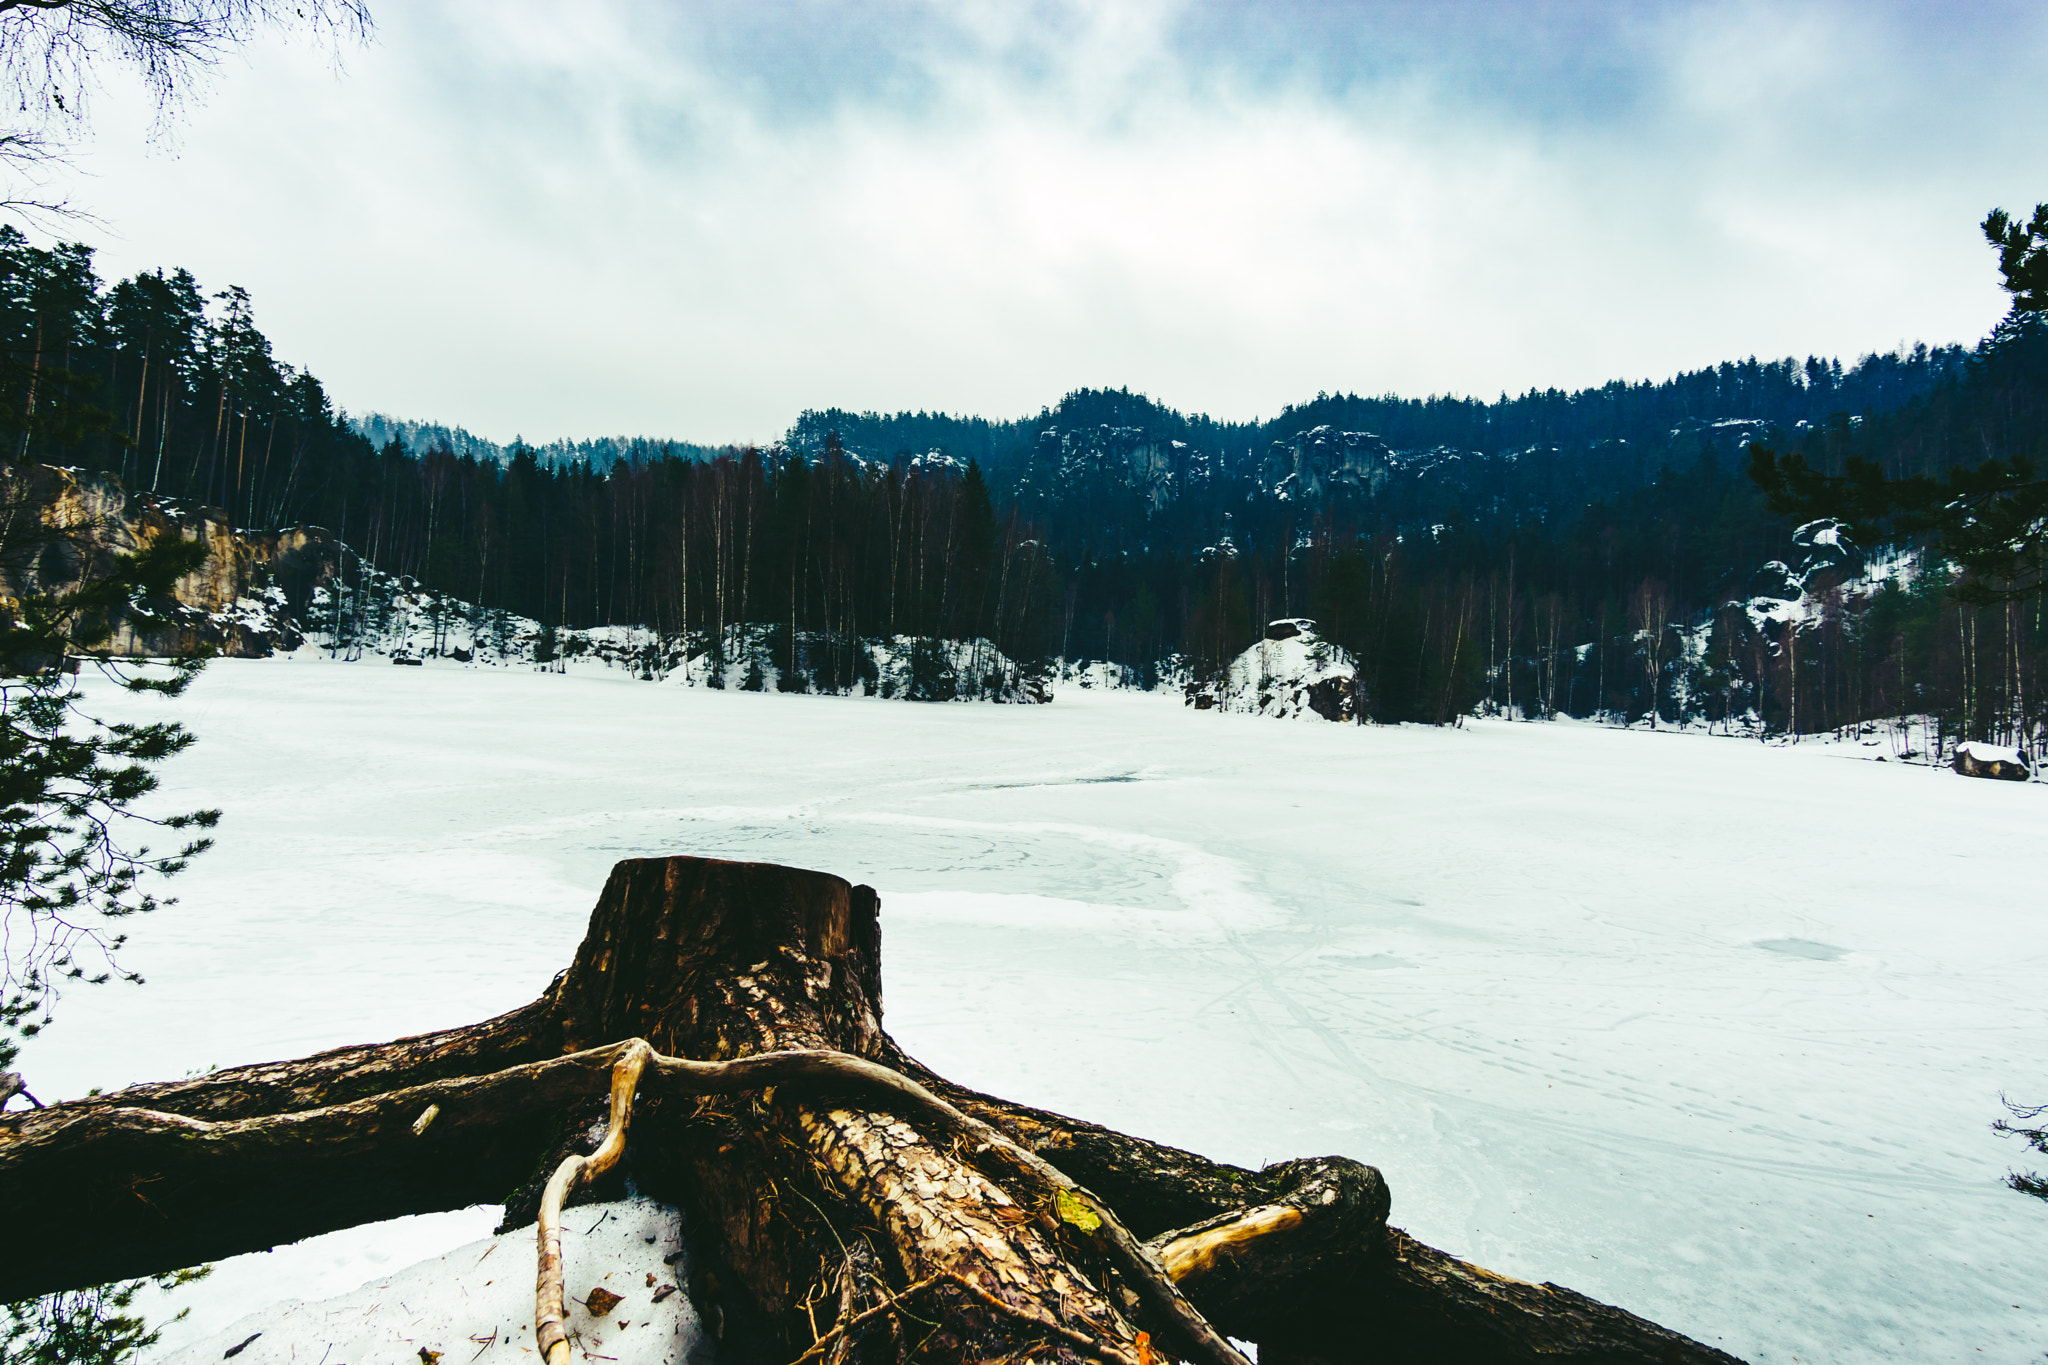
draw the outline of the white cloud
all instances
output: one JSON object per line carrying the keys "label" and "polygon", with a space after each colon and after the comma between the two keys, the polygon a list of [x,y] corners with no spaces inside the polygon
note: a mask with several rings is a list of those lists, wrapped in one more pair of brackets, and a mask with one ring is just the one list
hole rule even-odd
{"label": "white cloud", "polygon": [[[1085,384],[1129,384],[1174,404],[1234,418],[1268,413],[1319,390],[1481,393],[1648,377],[1744,354],[1843,353],[1980,336],[2002,305],[1975,223],[1989,205],[2048,197],[2048,141],[1982,78],[2039,58],[2041,25],[1917,48],[1898,27],[1832,8],[1666,11],[1663,22],[1547,10],[1517,66],[1515,22],[1497,16],[1468,53],[1474,11],[1438,32],[1375,10],[1346,15],[1347,67],[1286,57],[1333,41],[1328,10],[1275,19],[1269,51],[1188,44],[1187,15],[1170,6],[913,6],[858,28],[841,7],[713,9],[702,24],[667,6],[592,6],[567,25],[558,6],[455,4],[425,15],[384,5],[380,38],[336,79],[321,53],[269,45],[230,65],[182,130],[178,157],[148,154],[133,101],[103,99],[85,199],[120,232],[101,254],[108,273],[185,264],[207,285],[246,284],[281,355],[310,366],[346,405],[461,422],[504,439],[633,431],[711,440],[773,437],[803,406],[927,407],[1015,416]],[[1385,20],[1391,58],[1369,73],[1373,25]]]}

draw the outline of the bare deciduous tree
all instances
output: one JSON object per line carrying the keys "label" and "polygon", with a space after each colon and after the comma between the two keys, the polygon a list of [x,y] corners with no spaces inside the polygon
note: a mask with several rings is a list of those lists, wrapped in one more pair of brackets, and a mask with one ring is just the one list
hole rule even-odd
{"label": "bare deciduous tree", "polygon": [[367,39],[372,23],[365,0],[29,0],[0,0],[0,87],[14,112],[13,126],[0,131],[0,214],[33,221],[82,216],[64,200],[42,194],[45,171],[64,157],[67,139],[86,130],[88,98],[115,67],[139,76],[151,98],[160,134],[204,70],[264,29],[299,30],[338,50],[343,42]]}
{"label": "bare deciduous tree", "polygon": [[40,131],[83,123],[88,95],[110,64],[126,67],[143,79],[160,117],[171,114],[199,72],[265,28],[304,29],[321,42],[365,39],[372,25],[365,0],[129,0],[0,0],[0,76],[19,111]]}

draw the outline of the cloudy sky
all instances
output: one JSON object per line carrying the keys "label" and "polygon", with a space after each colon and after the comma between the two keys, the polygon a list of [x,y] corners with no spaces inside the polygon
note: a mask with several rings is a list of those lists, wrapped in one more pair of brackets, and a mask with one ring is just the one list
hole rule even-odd
{"label": "cloudy sky", "polygon": [[1855,355],[1912,341],[1975,341],[2004,309],[1978,225],[1986,209],[2048,200],[2048,10],[2036,4],[1389,4],[725,2],[548,4],[374,0],[375,39],[342,54],[266,40],[223,63],[163,140],[134,88],[117,75],[98,96],[70,195],[102,221],[83,228],[108,276],[182,264],[210,288],[246,285],[281,357],[315,371],[340,404],[534,439],[630,432],[718,442],[777,436],[803,407],[916,408],[1022,416],[1078,386],[1128,385],[1181,408],[1249,419],[1320,391],[1482,394],[1648,377],[1746,355]]}

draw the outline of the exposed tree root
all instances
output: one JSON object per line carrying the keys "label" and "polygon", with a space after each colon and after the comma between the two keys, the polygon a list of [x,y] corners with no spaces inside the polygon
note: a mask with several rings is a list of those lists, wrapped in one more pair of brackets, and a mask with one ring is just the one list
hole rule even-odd
{"label": "exposed tree root", "polygon": [[[1100,1239],[1107,1258],[1136,1290],[1144,1305],[1173,1328],[1188,1359],[1218,1365],[1249,1365],[1189,1302],[1160,1261],[1134,1238],[1106,1205],[1043,1159],[894,1070],[848,1054],[823,1050],[762,1054],[720,1063],[661,1056],[639,1038],[597,1051],[613,1054],[609,1123],[603,1144],[590,1156],[571,1155],[560,1164],[546,1186],[538,1214],[537,1343],[549,1365],[566,1365],[569,1344],[566,1336],[560,1218],[564,1200],[577,1185],[606,1173],[623,1155],[633,1101],[644,1074],[652,1070],[651,1087],[691,1094],[709,1094],[780,1085],[832,1086],[899,1103],[963,1140],[967,1159],[984,1158],[1028,1179],[1050,1197],[1067,1226]],[[1037,1323],[1039,1318],[974,1289],[1006,1313]],[[951,1273],[927,1278],[926,1285],[948,1277],[973,1288],[963,1276]]]}
{"label": "exposed tree root", "polygon": [[[841,1338],[880,1317],[895,1311],[900,1305],[941,1284],[951,1284],[999,1314],[1012,1317],[1087,1354],[1120,1365],[1124,1356],[1085,1335],[1043,1316],[1000,1299],[956,1271],[925,1278],[842,1321],[826,1332],[790,1365],[801,1365],[824,1352]],[[1148,1344],[1142,1334],[1139,1342],[1141,1365],[1150,1365]]]}
{"label": "exposed tree root", "polygon": [[624,1154],[633,1102],[639,1079],[653,1050],[637,1038],[622,1045],[611,1070],[610,1117],[605,1139],[594,1154],[568,1156],[551,1176],[544,1193],[537,1221],[538,1255],[537,1261],[536,1342],[547,1365],[568,1365],[569,1343],[564,1328],[564,1279],[559,1220],[565,1198],[577,1184],[597,1178],[611,1169]]}

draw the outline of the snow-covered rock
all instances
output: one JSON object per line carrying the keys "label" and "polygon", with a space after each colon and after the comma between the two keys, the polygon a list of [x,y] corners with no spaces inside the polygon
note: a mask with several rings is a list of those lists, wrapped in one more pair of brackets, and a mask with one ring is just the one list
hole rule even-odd
{"label": "snow-covered rock", "polygon": [[1957,746],[1952,762],[1953,771],[1966,776],[2019,781],[2026,781],[2031,775],[2024,756],[2018,749],[1975,741],[1967,741]]}
{"label": "snow-covered rock", "polygon": [[1847,527],[1838,519],[1826,518],[1805,523],[1795,529],[1792,535],[1792,543],[1805,552],[1799,571],[1802,586],[1821,570],[1835,568],[1853,576],[1863,568],[1863,554],[1856,542],[1850,538]]}
{"label": "snow-covered rock", "polygon": [[1752,573],[1746,588],[1745,596],[1750,599],[1764,598],[1776,601],[1795,601],[1802,596],[1804,590],[1801,581],[1783,561],[1771,560]]}
{"label": "snow-covered rock", "polygon": [[1319,718],[1340,722],[1355,720],[1355,660],[1347,651],[1316,636],[1313,619],[1285,618],[1269,623],[1265,638],[1238,656],[1218,679],[1189,683],[1184,690],[1185,702],[1192,707],[1289,719]]}

